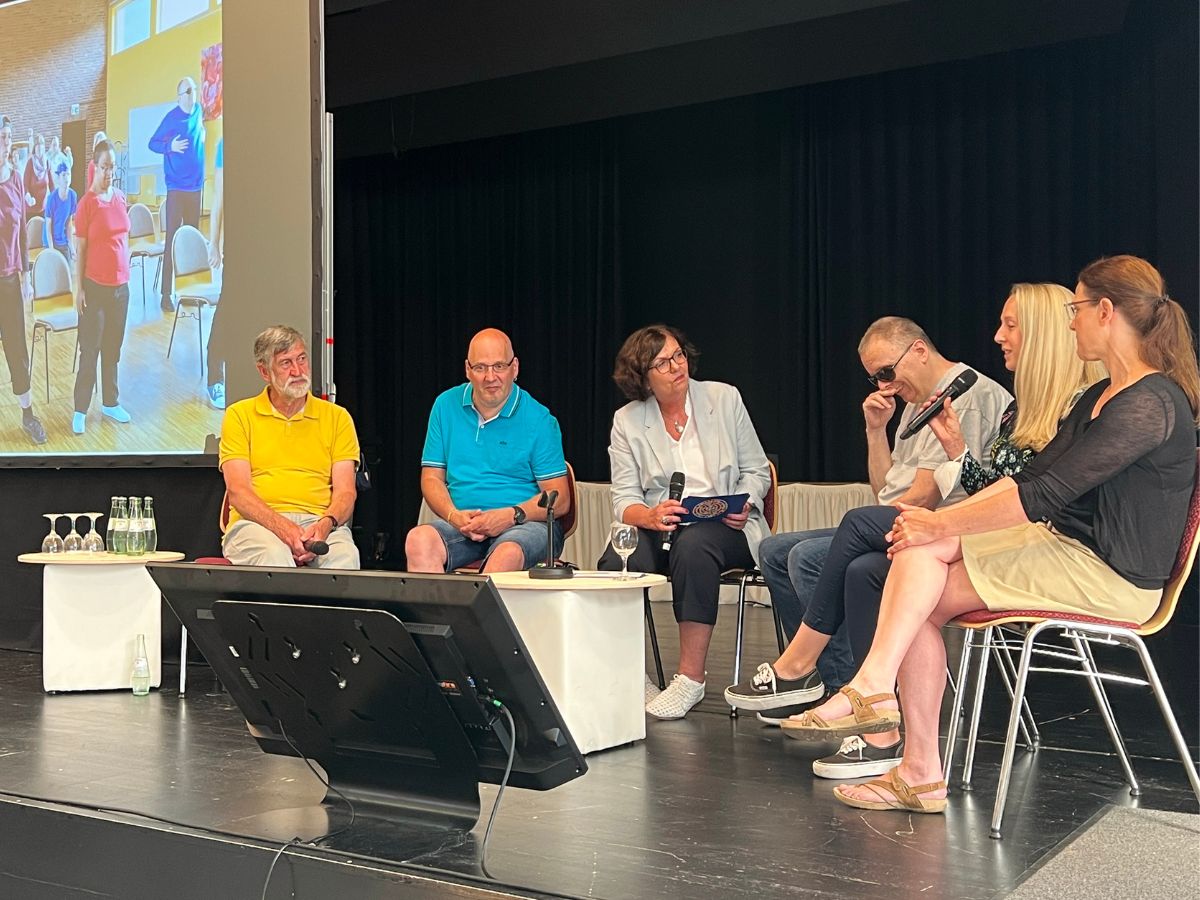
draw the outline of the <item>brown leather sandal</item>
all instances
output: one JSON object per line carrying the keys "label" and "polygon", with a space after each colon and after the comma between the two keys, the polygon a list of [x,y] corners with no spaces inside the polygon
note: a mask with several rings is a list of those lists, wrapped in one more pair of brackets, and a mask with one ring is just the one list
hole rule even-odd
{"label": "brown leather sandal", "polygon": [[[851,807],[872,810],[895,810],[930,814],[943,813],[947,803],[946,798],[932,798],[924,799],[919,795],[946,788],[945,780],[913,787],[907,784],[894,768],[882,778],[873,780],[861,785],[839,785],[833,789],[836,799]],[[851,796],[842,791],[848,787],[861,787],[871,789],[879,799],[875,800],[866,800]],[[882,793],[880,788],[892,795]]]}
{"label": "brown leather sandal", "polygon": [[786,735],[796,739],[809,741],[839,739],[862,734],[887,732],[899,727],[901,716],[899,710],[875,710],[873,703],[897,700],[895,693],[880,693],[864,698],[857,690],[845,685],[840,690],[850,701],[853,714],[828,721],[814,711],[807,711],[798,718],[784,720],[780,726]]}

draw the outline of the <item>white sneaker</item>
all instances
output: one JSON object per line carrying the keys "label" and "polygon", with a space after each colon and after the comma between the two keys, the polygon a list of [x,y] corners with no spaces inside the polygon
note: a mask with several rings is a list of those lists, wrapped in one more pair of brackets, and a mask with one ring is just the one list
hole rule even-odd
{"label": "white sneaker", "polygon": [[121,424],[125,424],[131,422],[131,415],[119,404],[112,406],[102,406],[101,411],[103,415]]}
{"label": "white sneaker", "polygon": [[645,680],[644,691],[644,705],[648,705],[663,692],[647,673]]}
{"label": "white sneaker", "polygon": [[705,683],[698,683],[683,674],[675,674],[670,684],[652,701],[646,705],[645,712],[659,719],[681,719],[705,696]]}

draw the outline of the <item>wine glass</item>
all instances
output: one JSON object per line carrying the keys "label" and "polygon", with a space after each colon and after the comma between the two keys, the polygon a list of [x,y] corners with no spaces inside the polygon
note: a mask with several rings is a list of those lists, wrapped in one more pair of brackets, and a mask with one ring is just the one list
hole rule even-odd
{"label": "wine glass", "polygon": [[64,552],[64,541],[58,534],[55,528],[55,524],[58,518],[63,515],[59,513],[49,513],[42,516],[48,519],[50,524],[49,532],[42,542],[41,547],[41,552],[46,553],[59,553]]}
{"label": "wine glass", "polygon": [[76,529],[77,519],[84,514],[75,512],[62,514],[68,517],[71,523],[71,527],[70,531],[64,540],[64,550],[69,553],[82,551],[83,547],[83,539]]}
{"label": "wine glass", "polygon": [[624,581],[629,578],[627,567],[628,559],[636,548],[638,541],[638,531],[635,526],[615,521],[610,528],[610,538],[613,549],[622,558],[622,569],[619,578]]}
{"label": "wine glass", "polygon": [[94,553],[104,552],[105,548],[104,542],[97,528],[96,524],[99,518],[105,515],[103,512],[89,512],[83,514],[89,521],[89,531],[83,536],[82,548],[85,552]]}

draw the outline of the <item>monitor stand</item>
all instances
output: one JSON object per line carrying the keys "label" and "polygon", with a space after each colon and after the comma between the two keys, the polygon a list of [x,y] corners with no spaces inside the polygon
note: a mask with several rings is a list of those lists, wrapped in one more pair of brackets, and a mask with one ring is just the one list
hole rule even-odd
{"label": "monitor stand", "polygon": [[[257,825],[272,837],[310,839],[344,827],[350,818],[343,795],[353,804],[356,824],[377,832],[381,827],[401,840],[404,834],[421,835],[425,841],[455,840],[473,828],[479,818],[478,765],[471,743],[405,625],[390,612],[367,609],[223,600],[212,604],[214,618],[249,692],[298,752],[322,766],[331,786],[322,805],[304,810],[282,810],[227,824],[240,829]],[[274,749],[287,753],[276,735],[255,734],[261,743],[274,742]],[[450,628],[442,627],[444,641],[454,642]]]}

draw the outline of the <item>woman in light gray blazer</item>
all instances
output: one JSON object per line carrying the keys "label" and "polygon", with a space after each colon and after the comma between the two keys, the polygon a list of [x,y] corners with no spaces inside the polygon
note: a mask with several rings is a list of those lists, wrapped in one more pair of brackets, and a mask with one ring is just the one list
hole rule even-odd
{"label": "woman in light gray blazer", "polygon": [[[631,402],[615,412],[610,442],[611,492],[615,519],[639,528],[638,546],[628,562],[632,571],[670,573],[674,610],[680,631],[680,659],[678,673],[664,692],[647,698],[646,712],[663,719],[682,718],[705,695],[705,661],[717,612],[720,572],[755,564],[759,542],[770,533],[760,509],[770,484],[769,465],[739,392],[727,383],[692,381],[690,368],[698,355],[683,333],[665,324],[642,327],[627,338],[616,359],[613,378]],[[750,495],[745,507],[718,519],[679,525],[686,508],[668,496],[671,477],[677,471],[686,475],[682,497]],[[620,560],[610,544],[597,566],[601,569],[621,569]],[[672,546],[664,550],[664,536],[673,533]]]}

